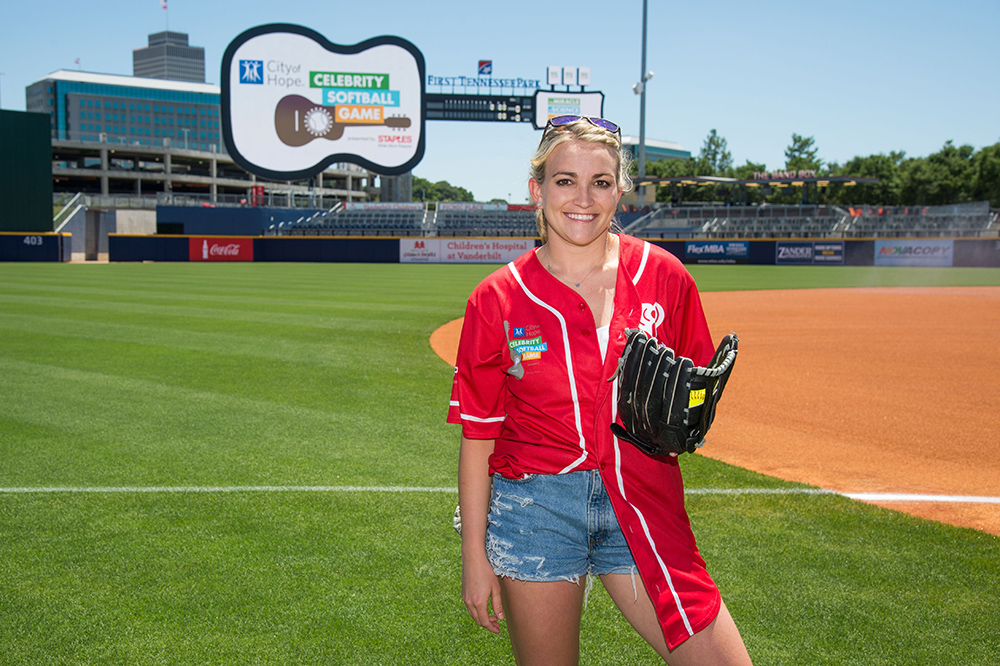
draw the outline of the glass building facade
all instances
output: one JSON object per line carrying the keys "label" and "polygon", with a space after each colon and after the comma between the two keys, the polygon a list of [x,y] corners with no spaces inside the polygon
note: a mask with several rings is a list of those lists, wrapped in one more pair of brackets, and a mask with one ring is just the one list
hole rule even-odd
{"label": "glass building facade", "polygon": [[215,85],[60,70],[26,88],[26,111],[49,113],[52,138],[60,140],[94,142],[105,141],[112,144],[159,146],[169,145],[196,150],[222,150],[220,107],[220,89]]}

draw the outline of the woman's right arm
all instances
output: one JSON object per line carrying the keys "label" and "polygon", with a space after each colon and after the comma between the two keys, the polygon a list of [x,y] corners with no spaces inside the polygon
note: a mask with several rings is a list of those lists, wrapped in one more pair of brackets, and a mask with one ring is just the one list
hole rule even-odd
{"label": "woman's right arm", "polygon": [[[500,633],[499,621],[504,620],[499,582],[486,556],[486,533],[492,482],[489,472],[489,456],[493,453],[495,441],[467,439],[463,436],[461,440],[458,488],[462,527],[462,595],[470,614],[477,624],[495,633]],[[490,614],[489,605],[491,598],[494,614]]]}

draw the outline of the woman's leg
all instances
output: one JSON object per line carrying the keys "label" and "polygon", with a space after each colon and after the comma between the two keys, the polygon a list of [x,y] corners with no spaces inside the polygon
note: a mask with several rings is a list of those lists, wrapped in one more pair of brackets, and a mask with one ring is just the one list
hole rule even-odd
{"label": "woman's leg", "polygon": [[670,654],[652,603],[637,572],[634,576],[627,574],[608,574],[600,577],[603,585],[619,609],[632,626],[646,642],[650,644],[661,657],[667,660]]}
{"label": "woman's leg", "polygon": [[501,581],[501,592],[507,625],[517,666],[548,665],[577,665],[579,657],[579,635],[585,586],[582,577],[579,583],[564,581],[542,582],[526,582],[503,577]]}
{"label": "woman's leg", "polygon": [[636,630],[670,666],[695,666],[707,664],[725,666],[749,666],[751,662],[737,627],[724,602],[717,616],[711,623],[672,651],[668,650],[652,603],[641,581],[637,579],[634,585],[630,574],[610,574],[601,577],[603,585],[625,617]]}

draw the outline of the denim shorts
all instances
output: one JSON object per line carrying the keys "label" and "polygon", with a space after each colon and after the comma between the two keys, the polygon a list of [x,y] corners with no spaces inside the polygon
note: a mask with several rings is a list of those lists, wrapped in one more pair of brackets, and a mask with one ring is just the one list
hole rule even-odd
{"label": "denim shorts", "polygon": [[487,555],[496,575],[524,581],[541,582],[564,580],[578,582],[585,574],[637,573],[634,560],[619,525],[598,471],[589,470],[557,475],[528,475],[522,479],[510,479],[494,474],[487,532]]}

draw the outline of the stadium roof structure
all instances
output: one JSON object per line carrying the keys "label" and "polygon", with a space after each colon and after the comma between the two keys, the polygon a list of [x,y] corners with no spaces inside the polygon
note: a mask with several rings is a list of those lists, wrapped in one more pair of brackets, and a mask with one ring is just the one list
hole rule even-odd
{"label": "stadium roof structure", "polygon": [[122,87],[156,89],[181,92],[189,92],[217,95],[222,94],[219,86],[211,84],[186,81],[179,81],[87,72],[68,70],[63,69],[53,72],[38,81],[52,80]]}
{"label": "stadium roof structure", "polygon": [[683,176],[681,177],[649,178],[634,181],[636,185],[723,185],[755,187],[768,186],[784,187],[789,186],[805,186],[810,185],[821,187],[836,183],[848,186],[879,182],[876,177],[836,176],[789,177],[771,178],[741,179],[723,177],[705,176]]}
{"label": "stadium roof structure", "polygon": [[742,204],[748,201],[747,188],[773,188],[802,187],[802,203],[809,203],[811,199],[818,202],[818,190],[832,184],[848,186],[878,182],[878,178],[846,176],[818,176],[812,171],[795,172],[784,171],[755,174],[755,179],[741,179],[711,176],[694,176],[636,179],[635,186],[670,186],[675,193],[679,185],[679,200],[683,200],[684,186],[705,186],[728,187],[732,190],[734,203]]}

